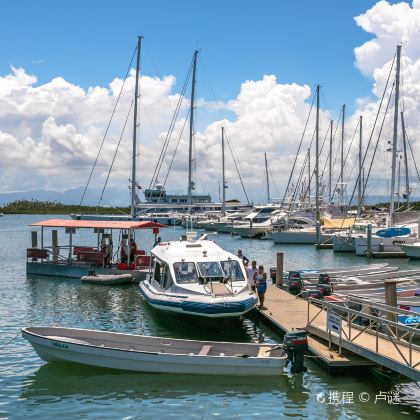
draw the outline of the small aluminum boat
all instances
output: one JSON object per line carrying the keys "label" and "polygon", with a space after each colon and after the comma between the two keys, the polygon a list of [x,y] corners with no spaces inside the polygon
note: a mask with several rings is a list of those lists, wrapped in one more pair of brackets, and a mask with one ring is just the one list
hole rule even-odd
{"label": "small aluminum boat", "polygon": [[72,362],[87,365],[132,371],[147,372],[213,375],[265,376],[278,375],[282,373],[287,361],[287,357],[284,353],[282,346],[274,344],[235,343],[188,340],[156,337],[82,329],[51,327],[30,327],[22,329],[22,336],[31,343],[40,358],[48,362]]}

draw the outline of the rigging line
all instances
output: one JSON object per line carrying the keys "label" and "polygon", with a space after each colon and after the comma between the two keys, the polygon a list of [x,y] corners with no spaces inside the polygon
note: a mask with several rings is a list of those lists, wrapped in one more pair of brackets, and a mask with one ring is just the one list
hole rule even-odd
{"label": "rigging line", "polygon": [[103,198],[103,195],[107,185],[113,166],[122,138],[128,121],[134,101],[134,97],[131,102],[129,110],[126,117],[120,137],[115,151],[113,157],[107,176],[104,186],[102,190],[100,198],[96,207],[96,213]]}
{"label": "rigging line", "polygon": [[285,191],[283,197],[282,201],[281,206],[283,206],[290,184],[296,164],[300,151],[305,135],[307,127],[316,97],[316,93],[314,93],[313,99],[307,119],[304,128],[300,141],[299,145],[294,161],[292,168]]}
{"label": "rigging line", "polygon": [[188,120],[190,112],[190,110],[188,110],[180,135],[174,151],[172,157],[166,176],[164,180],[163,186],[165,186],[174,161],[175,156],[177,152],[179,144],[181,139]]}
{"label": "rigging line", "polygon": [[185,97],[185,94],[189,79],[191,75],[193,64],[193,59],[192,59],[187,75],[183,85],[179,99],[177,103],[176,108],[171,120],[168,132],[167,132],[163,146],[156,166],[153,173],[149,187],[150,190],[156,182],[160,172],[161,168],[168,146],[170,140],[172,135],[181,106],[183,101]]}
{"label": "rigging line", "polygon": [[225,129],[225,137],[231,153],[236,169],[242,186],[248,204],[250,204],[250,201],[247,194],[242,178],[237,164],[236,159],[231,146],[231,142],[230,142]]}
{"label": "rigging line", "polygon": [[[340,125],[341,119],[343,115],[343,109],[341,108],[340,114],[338,119],[337,122],[336,127],[334,132],[333,141],[335,140],[335,137],[337,133],[339,125]],[[334,173],[336,164],[337,163],[338,155],[340,151],[340,147],[337,147],[337,148],[332,166],[332,173]]]}
{"label": "rigging line", "polygon": [[[360,120],[359,119],[355,129],[349,146],[347,150],[345,158],[343,162],[343,167],[345,167],[353,142],[359,126],[360,122]],[[339,182],[340,176],[339,176],[336,183],[335,184],[334,190],[332,196],[332,198],[334,198]]]}
{"label": "rigging line", "polygon": [[413,149],[412,146],[411,141],[408,135],[407,130],[405,130],[406,138],[408,141],[409,146],[410,150],[413,160],[414,165],[416,170],[417,176],[420,182],[420,175],[416,162],[414,155]]}
{"label": "rigging line", "polygon": [[[312,184],[312,180],[315,173],[315,166],[312,171],[308,180],[308,184],[304,194],[304,199],[306,199],[307,192],[308,193],[309,193],[311,182]],[[311,148],[315,137],[316,131],[316,127],[313,132],[310,144],[310,148]],[[290,210],[291,206],[291,204],[290,202],[288,210]],[[295,195],[293,193],[292,197],[293,199]],[[310,200],[310,197],[309,198]]]}
{"label": "rigging line", "polygon": [[[380,102],[379,106],[371,132],[369,139],[362,161],[362,167],[364,167],[365,163],[369,150],[370,145],[373,138],[374,132],[386,93],[389,81],[391,76],[395,61],[396,57],[396,52],[394,56],[383,93]],[[359,173],[354,186],[352,194],[349,203],[350,206],[354,197],[357,185],[361,176],[361,173]],[[362,192],[362,196],[365,197],[365,193],[369,176],[369,174],[364,183]],[[391,93],[392,94],[393,89],[395,84],[395,79],[394,81]],[[392,95],[390,96],[387,106],[387,110],[389,105],[390,99]],[[372,157],[371,165],[372,167],[373,159]],[[384,118],[385,120],[386,110],[385,112]],[[379,136],[377,142],[379,142]],[[370,175],[370,170],[369,173]]]}
{"label": "rigging line", "polygon": [[[304,172],[305,172],[308,161],[308,154],[306,154],[305,157],[303,164],[300,171],[296,187],[294,191],[291,199],[291,203],[289,203],[289,207],[288,210],[290,211],[292,202],[294,203],[297,193],[298,190],[301,184]],[[306,196],[306,191],[305,194],[303,197],[301,195],[301,199],[304,200]]]}
{"label": "rigging line", "polygon": [[271,178],[271,181],[274,186],[275,189],[278,196],[280,195],[278,188],[272,173],[270,168],[268,165],[268,171]]}
{"label": "rigging line", "polygon": [[89,185],[95,168],[97,163],[107,135],[120,98],[129,73],[130,71],[133,60],[137,51],[137,45],[134,51],[129,65],[122,85],[116,101],[109,121],[105,132],[99,149],[93,166],[91,171],[80,202],[79,205],[82,205],[83,201]]}

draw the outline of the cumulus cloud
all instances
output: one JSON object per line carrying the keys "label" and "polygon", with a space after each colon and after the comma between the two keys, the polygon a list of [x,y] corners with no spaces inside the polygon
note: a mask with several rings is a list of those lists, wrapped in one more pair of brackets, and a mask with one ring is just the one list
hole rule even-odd
{"label": "cumulus cloud", "polygon": [[[123,85],[123,80],[117,77],[106,86],[93,86],[86,89],[58,77],[44,84],[38,84],[36,75],[27,74],[24,69],[12,67],[10,73],[0,78],[0,181],[5,191],[45,188],[62,190],[84,185],[94,162],[116,100]],[[194,155],[196,192],[211,193],[217,199],[218,182],[221,177],[221,126],[225,128],[251,199],[257,202],[265,200],[264,151],[268,156],[272,176],[279,190],[272,188],[272,196],[282,195],[285,187],[310,107],[315,87],[293,83],[280,84],[274,75],[264,75],[261,80],[247,80],[242,83],[237,97],[227,101],[211,102],[198,97],[199,114],[207,123],[195,133]],[[355,99],[357,111],[346,119],[346,147],[354,144],[348,163],[349,168],[354,164],[357,151],[354,135],[359,116],[363,113],[365,142],[369,136],[390,68],[397,43],[403,42],[402,91],[408,132],[413,140],[420,131],[420,42],[420,0],[414,0],[412,4],[400,3],[391,5],[385,1],[381,1],[354,20],[363,31],[372,34],[372,39],[355,49],[355,65],[362,73],[372,77],[373,100],[369,96]],[[155,168],[179,95],[174,90],[176,79],[170,75],[160,78],[144,74],[140,81],[141,93],[139,142],[139,180],[142,186],[148,186]],[[169,191],[185,192],[187,188],[188,124],[184,122],[189,103],[187,99],[174,129],[173,138],[158,179],[163,183],[170,165],[171,170],[166,186]],[[135,75],[133,69],[125,83],[119,104],[93,178],[93,184],[102,187],[133,98]],[[109,184],[127,189],[131,162],[132,115],[130,115]],[[228,197],[243,197],[234,163],[227,146],[226,155],[226,176],[228,180]],[[320,136],[323,141],[328,129],[330,116],[327,110],[321,110]],[[298,161],[299,166],[313,135],[313,115],[304,141],[302,157]],[[383,162],[387,160],[385,139],[379,150],[385,157],[377,161]],[[376,178],[385,178],[386,168],[377,168]],[[383,134],[389,140],[390,124],[386,122]],[[177,156],[171,161],[178,139]],[[323,168],[326,148],[320,161]]]}

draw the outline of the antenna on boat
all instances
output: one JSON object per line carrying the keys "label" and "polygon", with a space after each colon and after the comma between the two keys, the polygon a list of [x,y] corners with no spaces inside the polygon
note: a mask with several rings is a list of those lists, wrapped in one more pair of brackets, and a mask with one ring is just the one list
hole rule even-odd
{"label": "antenna on boat", "polygon": [[[189,144],[189,156],[188,179],[188,204],[192,206],[192,192],[193,188],[192,171],[192,157],[193,135],[194,111],[195,88],[196,82],[196,65],[198,53],[200,51],[196,50],[194,52],[193,64],[192,81],[191,95],[190,110],[190,121]],[[189,208],[189,212],[192,210]]]}
{"label": "antenna on boat", "polygon": [[137,140],[137,116],[138,102],[139,92],[138,94],[139,86],[140,58],[141,44],[143,37],[144,36],[138,36],[138,38],[136,68],[135,91],[134,104],[133,132],[132,166],[131,187],[131,217],[136,217],[136,211],[135,207],[136,203],[136,170]]}

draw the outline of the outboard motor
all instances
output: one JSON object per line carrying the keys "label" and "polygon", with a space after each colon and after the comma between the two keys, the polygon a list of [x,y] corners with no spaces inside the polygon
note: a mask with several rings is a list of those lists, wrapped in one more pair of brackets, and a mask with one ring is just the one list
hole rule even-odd
{"label": "outboard motor", "polygon": [[303,281],[301,277],[300,272],[294,271],[290,271],[288,277],[288,288],[291,293],[300,293],[303,287]]}
{"label": "outboard motor", "polygon": [[322,292],[323,296],[328,296],[332,294],[333,292],[333,288],[331,284],[317,284],[316,287],[316,289]]}
{"label": "outboard motor", "polygon": [[323,297],[323,293],[321,290],[313,289],[309,289],[307,290],[303,290],[301,294],[302,298],[306,299],[311,298],[318,299],[322,299]]}
{"label": "outboard motor", "polygon": [[275,284],[276,282],[277,268],[270,268],[270,277],[272,281],[272,284]]}
{"label": "outboard motor", "polygon": [[330,276],[326,273],[321,273],[319,276],[318,283],[321,284],[331,284]]}
{"label": "outboard motor", "polygon": [[307,334],[305,330],[297,330],[287,333],[284,337],[283,344],[288,358],[287,363],[291,362],[291,373],[299,373],[304,372],[308,369],[304,365],[304,355],[308,349]]}

